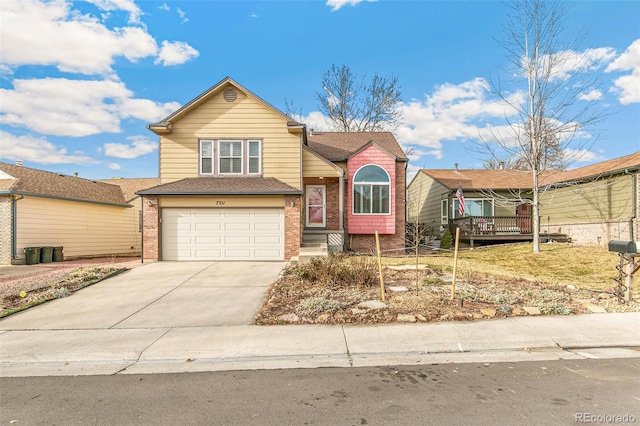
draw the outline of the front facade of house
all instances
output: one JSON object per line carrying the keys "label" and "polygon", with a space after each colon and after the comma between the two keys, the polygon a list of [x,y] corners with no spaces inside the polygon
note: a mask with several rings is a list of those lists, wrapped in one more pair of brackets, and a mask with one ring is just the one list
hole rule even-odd
{"label": "front facade of house", "polygon": [[126,201],[120,186],[5,163],[0,164],[0,264],[25,263],[24,249],[28,247],[63,247],[64,258],[110,256],[137,256],[141,254],[141,235],[140,218],[133,204]]}
{"label": "front facade of house", "polygon": [[[401,220],[404,229],[404,210],[397,207],[395,184],[404,183],[404,166],[398,176],[396,163],[406,165],[406,158],[395,140],[396,151],[387,152],[388,134],[362,134],[343,143],[341,134],[332,134],[328,142],[326,136],[308,134],[304,125],[296,122],[229,78],[226,78],[160,122],[147,126],[159,136],[160,185],[138,193],[143,197],[143,260],[285,260],[298,256],[304,234],[316,232],[326,236],[329,245],[341,250],[346,245],[357,250],[361,239],[369,244],[375,230],[387,236],[396,236],[396,228],[388,226],[389,220]],[[367,174],[357,174],[356,165],[360,168],[368,165],[384,173],[382,182],[371,182]],[[366,201],[377,197],[375,202],[359,204],[353,209],[351,191],[358,191]],[[357,227],[364,215],[372,224],[369,228]],[[332,143],[342,144],[342,151],[327,146]],[[334,159],[323,150],[336,154]]]}
{"label": "front facade of house", "polygon": [[[609,240],[637,240],[640,230],[638,223],[640,170],[640,151],[630,155],[565,172],[548,171],[541,175],[540,208],[540,230],[542,234],[551,235],[564,234],[577,244],[606,246]],[[455,194],[458,187],[462,187],[465,201],[465,216],[485,217],[515,216],[514,233],[531,234],[530,222],[517,218],[532,214],[526,200],[531,198],[531,177],[529,173],[511,170],[432,170],[424,169],[419,172],[408,187],[408,222],[415,221],[435,228],[439,223],[443,228],[433,231],[432,235],[440,235],[447,223],[458,217],[458,205]]]}

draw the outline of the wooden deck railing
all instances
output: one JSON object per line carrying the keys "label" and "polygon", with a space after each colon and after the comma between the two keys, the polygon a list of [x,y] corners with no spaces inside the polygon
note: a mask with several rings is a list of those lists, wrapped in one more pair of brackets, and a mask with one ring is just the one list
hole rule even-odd
{"label": "wooden deck railing", "polygon": [[531,216],[465,216],[467,217],[457,218],[452,220],[453,229],[459,227],[462,236],[469,237],[487,235],[485,236],[496,235],[528,235],[532,234],[532,220]]}

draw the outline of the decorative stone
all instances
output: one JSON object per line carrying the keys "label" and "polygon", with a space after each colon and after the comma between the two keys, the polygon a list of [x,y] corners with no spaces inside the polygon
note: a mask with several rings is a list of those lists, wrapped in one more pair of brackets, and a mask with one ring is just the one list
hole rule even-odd
{"label": "decorative stone", "polygon": [[380,301],[376,300],[372,300],[368,301],[362,302],[357,305],[357,308],[366,309],[376,310],[377,309],[383,309],[387,307],[388,306],[384,303]]}
{"label": "decorative stone", "polygon": [[369,311],[366,309],[352,308],[351,311],[352,314],[357,315],[366,313]]}
{"label": "decorative stone", "polygon": [[575,291],[576,289],[577,288],[573,285],[569,284],[568,286],[567,284],[567,289],[571,291]]}
{"label": "decorative stone", "polygon": [[496,313],[497,310],[494,308],[484,308],[486,309],[481,309],[481,313],[485,316],[491,318],[495,317]]}
{"label": "decorative stone", "polygon": [[523,315],[523,310],[517,307],[513,309],[512,314],[516,316],[520,316]]}
{"label": "decorative stone", "polygon": [[284,314],[277,317],[277,320],[282,321],[288,322],[290,323],[294,323],[299,321],[299,317],[295,314],[291,313],[287,314]]}
{"label": "decorative stone", "polygon": [[415,316],[417,320],[421,321],[422,322],[426,322],[427,320],[424,316],[420,314],[416,314]]}
{"label": "decorative stone", "polygon": [[585,304],[583,305],[585,309],[586,309],[592,313],[605,313],[607,312],[606,309],[600,306],[589,303],[590,304]]}
{"label": "decorative stone", "polygon": [[398,314],[397,317],[397,321],[402,322],[407,322],[414,323],[417,321],[415,316],[411,314]]}
{"label": "decorative stone", "polygon": [[408,288],[404,286],[392,286],[388,287],[390,291],[399,292],[403,292],[408,290]]}
{"label": "decorative stone", "polygon": [[502,315],[509,315],[511,314],[513,310],[510,306],[506,305],[503,305],[498,308],[497,307],[496,313]]}
{"label": "decorative stone", "polygon": [[317,323],[326,323],[331,317],[331,315],[329,314],[322,314],[318,316],[316,320]]}
{"label": "decorative stone", "polygon": [[523,307],[522,309],[529,315],[541,315],[541,312],[539,308],[535,307]]}

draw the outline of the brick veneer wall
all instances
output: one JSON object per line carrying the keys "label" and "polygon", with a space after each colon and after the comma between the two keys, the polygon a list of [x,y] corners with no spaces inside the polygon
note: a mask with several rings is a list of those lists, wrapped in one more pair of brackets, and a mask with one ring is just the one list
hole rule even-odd
{"label": "brick veneer wall", "polygon": [[159,235],[159,205],[157,196],[145,196],[142,198],[143,212],[143,262],[151,262],[159,260],[159,248],[160,244]]}
{"label": "brick veneer wall", "polygon": [[0,265],[10,265],[12,261],[12,205],[12,196],[0,196]]}
{"label": "brick veneer wall", "polygon": [[285,259],[288,259],[299,254],[301,243],[302,215],[301,214],[301,196],[286,196],[285,199],[285,255],[284,253]]}

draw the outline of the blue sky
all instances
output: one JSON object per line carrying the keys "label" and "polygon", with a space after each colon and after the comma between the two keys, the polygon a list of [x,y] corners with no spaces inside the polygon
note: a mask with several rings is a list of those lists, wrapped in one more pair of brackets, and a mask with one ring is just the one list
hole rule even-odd
{"label": "blue sky", "polygon": [[[487,88],[487,80],[505,75],[507,57],[495,39],[503,37],[507,8],[503,3],[491,1],[367,1],[355,0],[301,1],[172,1],[88,0],[83,2],[24,0],[2,0],[0,7],[0,162],[23,161],[25,166],[96,179],[115,177],[152,177],[158,174],[157,137],[144,126],[161,119],[227,76],[283,111],[286,98],[302,110],[302,119],[310,128],[321,129],[326,125],[318,109],[315,92],[321,91],[321,74],[333,64],[349,66],[359,76],[385,75],[399,78],[404,116],[396,135],[402,144],[413,149],[409,170],[421,168],[482,168],[482,157],[469,151],[469,139],[504,124],[495,98]],[[575,54],[593,57],[592,68],[602,73],[600,90],[594,93],[598,106],[613,114],[595,128],[580,135],[576,148],[589,145],[572,168],[640,151],[640,1],[582,1],[572,4],[565,34],[569,40],[581,30],[587,32]]]}

